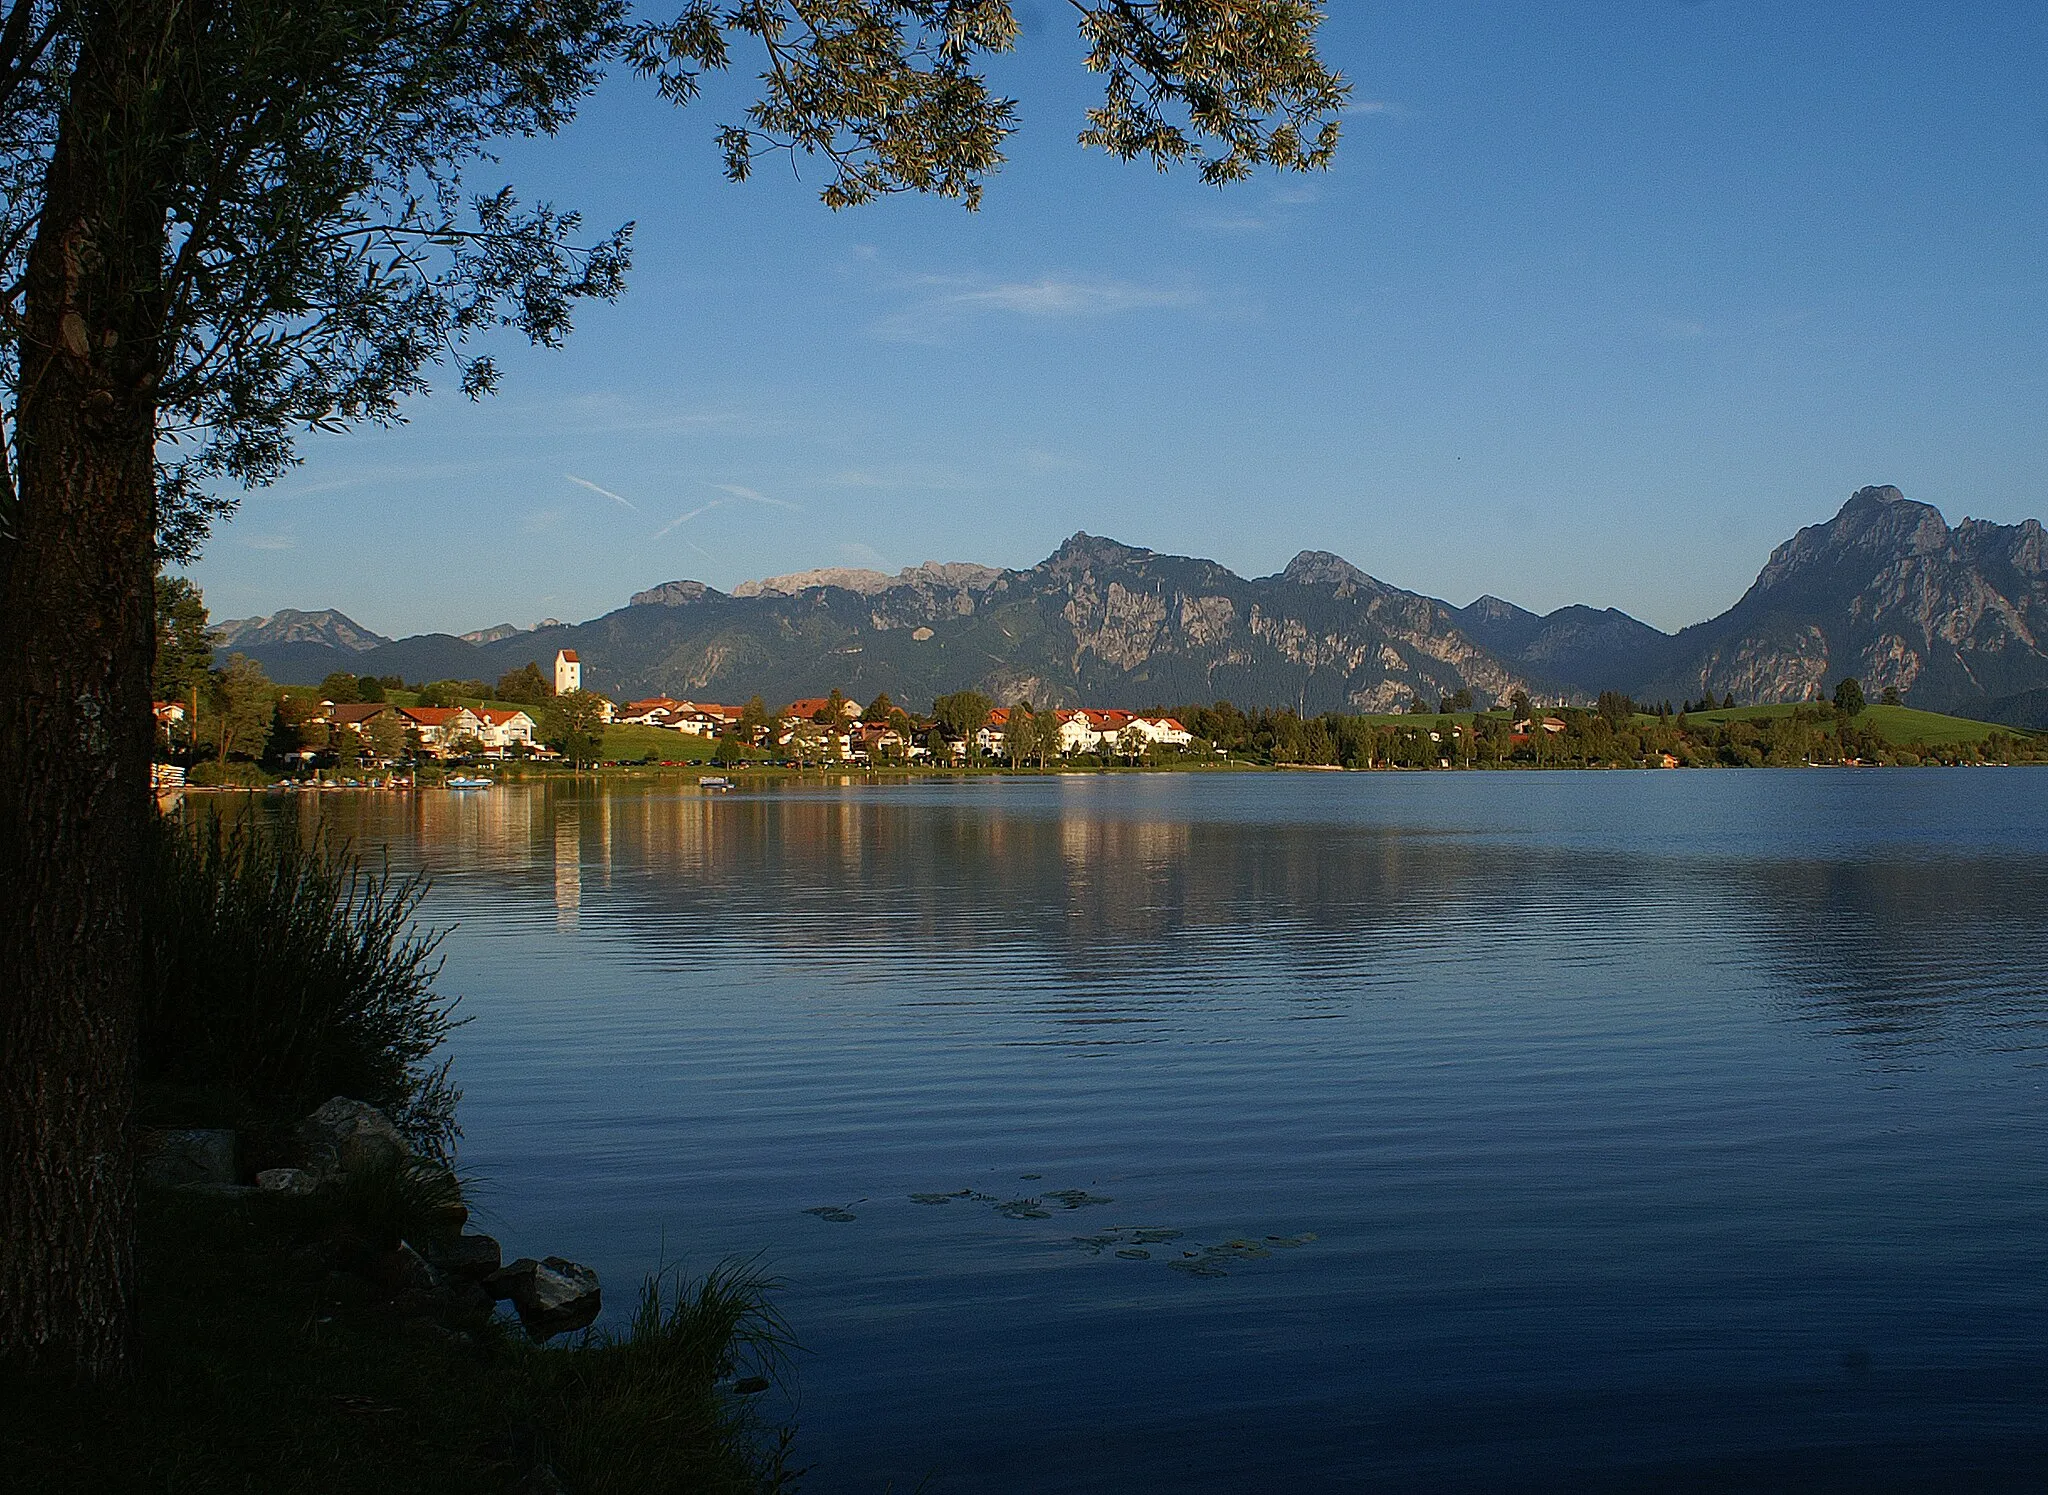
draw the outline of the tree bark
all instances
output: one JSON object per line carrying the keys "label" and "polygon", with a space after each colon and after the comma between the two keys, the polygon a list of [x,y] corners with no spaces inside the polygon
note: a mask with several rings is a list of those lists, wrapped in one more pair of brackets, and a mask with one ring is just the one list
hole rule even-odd
{"label": "tree bark", "polygon": [[48,176],[44,208],[28,263],[17,428],[17,519],[0,580],[0,984],[0,1357],[99,1381],[121,1376],[132,1364],[135,1183],[127,1130],[133,1105],[140,896],[153,815],[149,794],[154,603],[154,434],[165,232],[163,197],[150,186],[166,134],[152,87],[172,43],[165,0],[103,4],[89,23]]}

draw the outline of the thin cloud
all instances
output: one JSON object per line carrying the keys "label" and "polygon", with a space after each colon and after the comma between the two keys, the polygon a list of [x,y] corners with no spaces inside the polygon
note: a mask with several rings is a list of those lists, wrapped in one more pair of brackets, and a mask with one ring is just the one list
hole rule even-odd
{"label": "thin cloud", "polygon": [[591,481],[572,474],[564,473],[564,477],[572,483],[607,498],[611,499],[630,510],[637,511],[637,506],[622,496]]}
{"label": "thin cloud", "polygon": [[940,344],[965,321],[993,314],[1006,314],[1043,322],[1091,320],[1148,311],[1204,305],[1208,298],[1193,287],[1141,283],[1109,278],[1046,273],[1033,279],[1001,281],[970,277],[925,276],[906,283],[915,296],[913,304],[873,325],[873,334],[889,341]]}
{"label": "thin cloud", "polygon": [[945,304],[965,309],[995,310],[1039,318],[1091,317],[1145,309],[1190,305],[1198,299],[1185,290],[1141,285],[1125,281],[1047,276],[1028,281],[1008,282],[955,291],[943,298]]}
{"label": "thin cloud", "polygon": [[716,483],[711,486],[721,491],[748,502],[795,511],[801,511],[801,506],[795,503],[766,495],[751,488],[735,484]]}
{"label": "thin cloud", "polygon": [[663,538],[680,526],[713,509],[721,507],[731,501],[727,499],[714,499],[670,521],[659,529],[649,539],[658,540]]}
{"label": "thin cloud", "polygon": [[283,551],[295,548],[296,541],[293,536],[282,534],[246,536],[243,541],[246,547],[264,551]]}

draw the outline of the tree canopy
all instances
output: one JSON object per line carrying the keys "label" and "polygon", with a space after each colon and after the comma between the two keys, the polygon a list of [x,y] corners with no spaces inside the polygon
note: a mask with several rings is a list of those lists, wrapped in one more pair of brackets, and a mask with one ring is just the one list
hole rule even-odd
{"label": "tree canopy", "polygon": [[[0,15],[0,522],[21,498],[12,475],[29,253],[40,228],[50,166],[86,52],[160,21],[162,41],[140,62],[133,107],[96,119],[89,146],[115,158],[126,181],[160,224],[163,274],[144,288],[156,345],[148,354],[158,436],[159,534],[165,555],[189,559],[240,485],[273,481],[293,460],[297,432],[396,421],[437,363],[452,362],[468,395],[494,390],[500,375],[480,335],[507,328],[542,346],[561,342],[580,300],[617,298],[629,267],[633,225],[589,232],[578,213],[487,180],[494,140],[558,132],[608,72],[636,70],[678,105],[697,100],[705,73],[758,65],[760,94],[739,118],[716,125],[728,176],[743,181],[764,153],[822,162],[821,200],[836,209],[900,191],[936,194],[977,206],[1019,120],[1018,102],[994,92],[981,69],[1019,37],[1009,0],[689,0],[667,19],[645,19],[618,0],[335,0],[313,7],[263,0],[208,7],[11,0]],[[1259,167],[1316,170],[1331,160],[1349,87],[1315,50],[1323,7],[1307,0],[1068,0],[1103,91],[1078,139],[1123,159],[1194,165],[1208,182],[1238,181]]]}

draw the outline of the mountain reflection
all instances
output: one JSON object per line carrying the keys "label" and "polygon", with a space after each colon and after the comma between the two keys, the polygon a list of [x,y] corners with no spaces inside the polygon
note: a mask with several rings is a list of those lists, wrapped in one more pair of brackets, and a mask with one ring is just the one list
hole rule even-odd
{"label": "mountain reflection", "polygon": [[326,797],[319,809],[340,818],[360,844],[387,842],[437,877],[436,908],[458,914],[487,898],[494,922],[517,921],[524,903],[561,933],[631,942],[637,964],[683,975],[742,950],[813,980],[889,989],[903,1006],[1003,1009],[1064,1025],[1161,1024],[1184,1006],[1256,1004],[1278,1016],[1334,1016],[1414,991],[1455,987],[1472,1000],[1514,1004],[1602,992],[1661,992],[1693,1004],[1745,989],[1784,1018],[1835,1033],[1876,1063],[1909,1062],[1913,1050],[1959,1042],[2030,1047],[2040,1042],[2048,929],[2038,917],[2048,877],[2036,859],[1960,844],[1917,854],[1813,853],[1793,836],[1732,856],[1716,835],[1572,835],[1513,817],[1332,814],[1336,796],[1303,783],[1285,815],[1209,812],[1215,781],[1158,790],[1159,780],[1043,780],[712,794],[687,788],[552,782],[467,795]]}

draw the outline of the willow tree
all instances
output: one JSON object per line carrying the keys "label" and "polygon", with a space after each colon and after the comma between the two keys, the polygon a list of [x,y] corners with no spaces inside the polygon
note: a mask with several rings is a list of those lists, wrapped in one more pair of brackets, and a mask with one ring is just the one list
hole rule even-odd
{"label": "willow tree", "polygon": [[[496,387],[483,335],[500,330],[551,346],[567,335],[578,302],[618,296],[629,264],[630,226],[588,234],[575,213],[478,182],[494,140],[556,132],[606,73],[629,68],[684,105],[709,70],[758,68],[756,102],[718,130],[728,176],[740,181],[766,151],[814,159],[832,208],[911,190],[977,203],[1018,117],[981,70],[1019,31],[1007,0],[695,0],[660,19],[600,0],[0,0],[0,701],[0,1177],[0,1354],[98,1378],[122,1373],[130,1358],[133,1185],[126,1140],[132,1088],[137,903],[148,820],[153,577],[162,560],[190,558],[237,488],[270,481],[291,465],[296,434],[394,420],[440,365],[474,398]],[[1309,0],[1070,0],[1103,94],[1080,135],[1085,144],[1226,184],[1259,169],[1314,170],[1330,160],[1346,88],[1315,50],[1321,7]]]}

